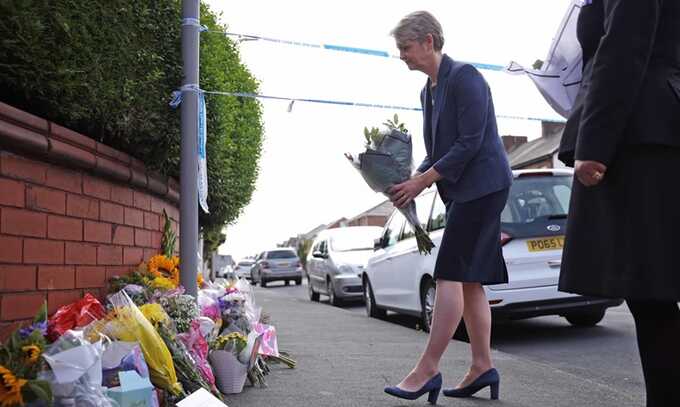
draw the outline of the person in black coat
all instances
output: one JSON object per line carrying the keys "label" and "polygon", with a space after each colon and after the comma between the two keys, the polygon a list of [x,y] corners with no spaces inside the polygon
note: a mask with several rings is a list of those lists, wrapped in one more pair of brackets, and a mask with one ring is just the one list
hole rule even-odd
{"label": "person in black coat", "polygon": [[575,182],[571,200],[559,287],[563,291],[587,295],[626,299],[635,320],[638,344],[647,392],[647,407],[680,406],[680,358],[680,271],[678,260],[680,224],[680,0],[593,0],[584,2],[576,31],[583,50],[583,82],[565,129],[558,158],[575,169]]}

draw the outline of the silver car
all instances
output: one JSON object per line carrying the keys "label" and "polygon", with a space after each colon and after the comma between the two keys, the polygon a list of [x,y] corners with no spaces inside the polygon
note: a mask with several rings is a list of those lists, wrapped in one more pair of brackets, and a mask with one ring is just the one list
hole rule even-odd
{"label": "silver car", "polygon": [[243,259],[234,266],[233,270],[236,276],[240,278],[251,279],[251,269],[256,261],[252,259]]}
{"label": "silver car", "polygon": [[302,282],[303,269],[299,258],[293,248],[280,248],[262,252],[256,258],[255,263],[251,269],[251,281],[254,285],[258,283],[263,287],[266,287],[268,282],[277,281],[285,281],[285,285],[289,285],[290,281],[294,281],[299,286]]}
{"label": "silver car", "polygon": [[355,299],[360,300],[364,297],[361,277],[368,259],[373,253],[374,240],[380,236],[383,228],[374,226],[353,226],[323,230],[317,237],[313,243],[307,259],[308,289],[310,300],[318,302],[320,294],[328,295],[332,305],[339,305],[345,300]]}

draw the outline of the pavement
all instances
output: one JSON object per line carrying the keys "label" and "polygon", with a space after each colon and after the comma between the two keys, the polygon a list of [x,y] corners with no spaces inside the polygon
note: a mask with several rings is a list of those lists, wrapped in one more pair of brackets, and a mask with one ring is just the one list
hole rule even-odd
{"label": "pavement", "polygon": [[[425,396],[415,401],[399,400],[383,393],[383,386],[396,384],[411,368],[425,345],[427,334],[343,309],[292,297],[284,293],[258,287],[255,291],[256,300],[277,328],[280,349],[289,352],[298,363],[294,370],[276,364],[267,378],[268,388],[246,387],[242,393],[225,397],[229,407],[323,407],[327,406],[350,407],[398,407],[428,405]],[[438,405],[446,406],[541,407],[620,407],[644,405],[644,397],[635,389],[630,392],[618,390],[585,371],[576,373],[563,370],[556,366],[538,362],[493,350],[494,361],[501,375],[500,401],[490,401],[488,388],[469,399],[452,399],[440,395]],[[446,387],[453,387],[467,370],[469,359],[469,344],[452,340],[440,365]]]}

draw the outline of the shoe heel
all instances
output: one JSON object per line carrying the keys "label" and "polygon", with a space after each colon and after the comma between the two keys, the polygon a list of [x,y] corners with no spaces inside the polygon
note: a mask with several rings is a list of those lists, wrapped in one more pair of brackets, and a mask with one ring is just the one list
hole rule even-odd
{"label": "shoe heel", "polygon": [[437,401],[441,388],[437,388],[429,392],[428,401],[431,404],[435,405],[437,402]]}
{"label": "shoe heel", "polygon": [[490,385],[491,400],[498,400],[499,398],[499,391],[500,386],[499,382],[495,383]]}

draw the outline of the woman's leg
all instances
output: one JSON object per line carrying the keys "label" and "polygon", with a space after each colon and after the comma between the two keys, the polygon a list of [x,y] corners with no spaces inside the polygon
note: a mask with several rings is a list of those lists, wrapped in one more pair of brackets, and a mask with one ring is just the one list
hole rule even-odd
{"label": "woman's leg", "polygon": [[488,301],[483,286],[479,283],[463,283],[464,307],[464,312],[463,316],[471,346],[472,360],[471,366],[468,372],[458,387],[465,387],[485,372],[493,367],[491,356],[490,344],[491,330],[491,313]]}
{"label": "woman's leg", "polygon": [[462,283],[450,281],[438,279],[432,321],[429,338],[425,349],[415,367],[397,387],[407,391],[414,391],[419,389],[433,376],[439,371],[439,362],[451,339],[462,317],[464,305]]}
{"label": "woman's leg", "polygon": [[627,304],[635,320],[639,352],[645,381],[647,396],[647,407],[680,406],[680,392],[678,388],[680,384],[680,311],[676,302],[642,301],[627,300]]}

